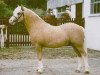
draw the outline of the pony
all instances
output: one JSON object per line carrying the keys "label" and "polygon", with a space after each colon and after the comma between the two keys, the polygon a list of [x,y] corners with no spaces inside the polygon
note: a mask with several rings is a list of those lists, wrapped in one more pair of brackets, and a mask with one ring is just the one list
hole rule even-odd
{"label": "pony", "polygon": [[70,44],[74,49],[78,57],[78,66],[76,70],[76,72],[80,72],[82,67],[83,67],[83,64],[81,63],[84,63],[84,69],[85,73],[89,73],[90,72],[89,69],[88,58],[87,49],[85,43],[86,45],[84,38],[85,40],[84,29],[84,28],[74,23],[69,23],[63,24],[59,26],[53,26],[47,23],[36,14],[36,13],[29,9],[23,6],[18,6],[13,12],[13,14],[11,18],[10,17],[9,22],[11,25],[15,25],[18,21],[19,22],[23,21],[25,25],[27,30],[28,30],[32,44],[36,47],[38,62],[37,72],[42,73],[44,69],[42,61],[42,51],[44,47],[53,48],[62,47],[60,46],[68,45]]}

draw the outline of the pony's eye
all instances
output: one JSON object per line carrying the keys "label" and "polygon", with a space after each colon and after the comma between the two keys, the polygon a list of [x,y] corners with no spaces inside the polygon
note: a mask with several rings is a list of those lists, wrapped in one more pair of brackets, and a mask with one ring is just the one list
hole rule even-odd
{"label": "pony's eye", "polygon": [[21,12],[17,13],[19,15],[22,13],[19,13]]}

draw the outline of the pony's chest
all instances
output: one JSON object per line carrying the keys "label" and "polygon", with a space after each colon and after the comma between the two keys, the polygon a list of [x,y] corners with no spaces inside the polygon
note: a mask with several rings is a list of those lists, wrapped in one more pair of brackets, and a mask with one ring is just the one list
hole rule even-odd
{"label": "pony's chest", "polygon": [[31,34],[30,37],[32,43],[42,43],[44,39],[43,38],[41,34],[37,33],[35,34]]}

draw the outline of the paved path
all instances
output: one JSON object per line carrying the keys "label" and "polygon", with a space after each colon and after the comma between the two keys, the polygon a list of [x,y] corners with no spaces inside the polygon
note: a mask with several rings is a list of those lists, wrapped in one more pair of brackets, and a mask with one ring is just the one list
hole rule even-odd
{"label": "paved path", "polygon": [[[41,75],[37,73],[36,70],[37,64],[37,60],[33,60],[29,59],[30,60],[0,60],[0,75],[37,75]],[[76,58],[74,59],[44,59],[43,63],[44,61],[45,70],[43,74],[41,74],[42,75],[84,75],[83,71],[80,73],[76,73],[74,72],[77,66]],[[89,61],[89,63],[91,67],[91,74],[88,75],[100,75],[100,58],[90,58]]]}

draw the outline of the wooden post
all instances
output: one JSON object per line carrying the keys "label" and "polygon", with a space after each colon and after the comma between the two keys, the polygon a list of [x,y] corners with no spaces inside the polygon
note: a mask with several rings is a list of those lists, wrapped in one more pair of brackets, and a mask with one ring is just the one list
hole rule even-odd
{"label": "wooden post", "polygon": [[7,38],[6,43],[6,47],[9,48],[9,27],[7,27]]}
{"label": "wooden post", "polygon": [[4,48],[4,43],[6,38],[4,34],[4,29],[6,29],[6,26],[4,25],[0,25],[1,33],[1,39],[0,37],[1,42],[0,45],[1,43],[1,48]]}

